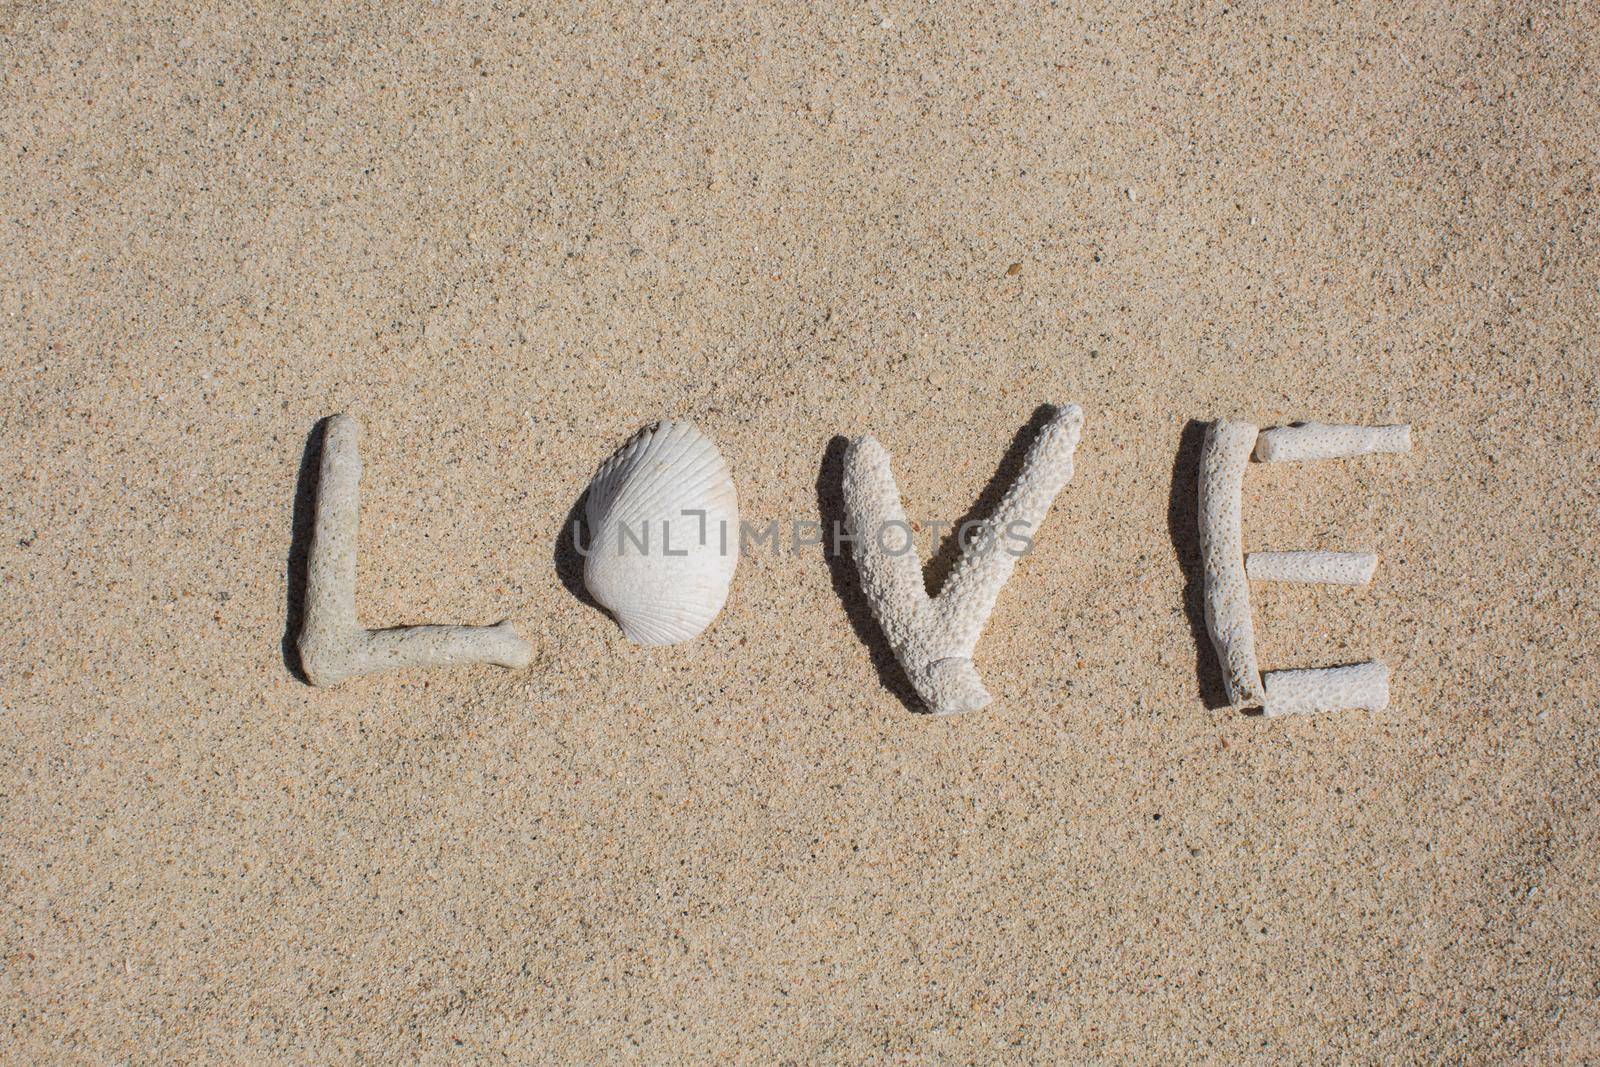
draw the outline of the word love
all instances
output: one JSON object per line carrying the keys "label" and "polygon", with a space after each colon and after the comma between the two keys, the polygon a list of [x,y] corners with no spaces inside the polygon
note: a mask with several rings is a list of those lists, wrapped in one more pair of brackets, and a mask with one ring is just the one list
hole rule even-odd
{"label": "word love", "polygon": [[[842,486],[846,521],[832,530],[834,551],[849,544],[869,604],[892,651],[930,713],[944,715],[983,708],[992,700],[974,664],[976,647],[1001,591],[1057,496],[1071,479],[1084,413],[1074,404],[1052,410],[992,515],[960,527],[961,558],[936,597],[927,594],[913,525],[906,515],[885,448],[870,435],[851,441],[844,455]],[[646,427],[601,465],[585,494],[586,541],[575,528],[573,541],[584,559],[584,585],[633,643],[658,646],[689,640],[704,631],[725,604],[741,553],[756,545],[779,545],[777,522],[759,528],[740,522],[734,481],[716,445],[689,422],[667,421]],[[1388,671],[1378,662],[1336,668],[1260,673],[1256,666],[1246,579],[1361,585],[1371,578],[1377,558],[1367,553],[1241,552],[1240,493],[1246,461],[1292,461],[1409,450],[1409,428],[1297,425],[1265,431],[1242,423],[1218,421],[1208,431],[1201,459],[1198,519],[1204,571],[1207,626],[1234,706],[1263,706],[1268,715],[1388,706]],[[369,630],[359,623],[355,595],[360,463],[356,422],[337,414],[326,425],[306,579],[306,613],[298,644],[306,678],[319,687],[388,669],[486,663],[521,669],[531,661],[531,649],[508,620],[495,626],[422,626]],[[792,550],[824,542],[820,522],[793,523]],[[928,523],[934,535],[954,524]]]}

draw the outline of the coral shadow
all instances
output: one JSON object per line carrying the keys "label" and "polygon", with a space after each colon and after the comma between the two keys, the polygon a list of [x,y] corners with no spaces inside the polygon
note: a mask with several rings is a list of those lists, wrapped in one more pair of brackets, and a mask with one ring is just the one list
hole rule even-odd
{"label": "coral shadow", "polygon": [[[1020,475],[1027,452],[1043,428],[1060,410],[1054,405],[1044,404],[1037,407],[1030,419],[1014,436],[995,472],[970,508],[958,519],[923,568],[924,584],[932,596],[938,593],[964,552],[960,532],[967,523],[982,523],[994,514],[1006,492]],[[974,537],[984,536],[974,527]]]}
{"label": "coral shadow", "polygon": [[868,604],[854,561],[846,558],[844,547],[832,532],[844,529],[846,517],[843,494],[844,458],[849,442],[845,436],[834,436],[824,450],[816,486],[817,506],[823,530],[822,550],[833,588],[859,641],[867,648],[871,662],[883,686],[911,712],[921,714],[926,710],[897,660]]}
{"label": "coral shadow", "polygon": [[311,684],[300,660],[297,640],[304,621],[308,560],[315,515],[315,498],[326,429],[331,416],[319,419],[308,435],[298,470],[291,522],[291,542],[286,564],[286,592],[285,631],[280,646],[285,666],[296,679],[306,684]]}
{"label": "coral shadow", "polygon": [[1196,671],[1199,696],[1208,709],[1218,709],[1230,707],[1222,671],[1211,644],[1204,613],[1204,582],[1198,531],[1198,482],[1201,452],[1207,423],[1191,419],[1181,430],[1172,472],[1168,512],[1168,530],[1175,554],[1185,578],[1184,605],[1196,658]]}

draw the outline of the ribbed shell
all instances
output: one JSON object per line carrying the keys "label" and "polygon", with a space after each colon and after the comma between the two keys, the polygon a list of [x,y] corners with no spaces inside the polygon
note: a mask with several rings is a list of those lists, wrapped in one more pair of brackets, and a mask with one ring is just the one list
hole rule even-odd
{"label": "ribbed shell", "polygon": [[589,487],[585,512],[589,533],[584,583],[596,600],[614,615],[628,640],[641,645],[666,645],[694,638],[708,626],[724,605],[738,560],[739,530],[736,492],[726,464],[715,444],[689,422],[665,421],[643,430],[601,466]]}

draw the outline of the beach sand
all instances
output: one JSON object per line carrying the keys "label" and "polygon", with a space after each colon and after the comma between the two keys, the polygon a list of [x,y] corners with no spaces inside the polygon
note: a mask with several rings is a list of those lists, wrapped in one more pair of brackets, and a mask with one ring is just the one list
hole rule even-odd
{"label": "beach sand", "polygon": [[[0,695],[0,1033],[14,1062],[497,1060],[1476,1062],[1600,1057],[1600,354],[1600,223],[1596,203],[1600,15],[1592,5],[1044,6],[405,5],[130,5],[8,3],[0,16],[0,386],[5,684]],[[919,522],[955,520],[1011,468],[1043,403],[1085,407],[1076,474],[1004,591],[976,656],[995,703],[953,720],[917,715],[864,607],[851,562],[815,547],[750,550],[721,617],[691,644],[644,650],[580,597],[559,532],[595,467],[644,423],[691,418],[720,444],[753,524],[835,518],[843,437],[876,433]],[[1263,669],[1384,659],[1393,671],[1391,709],[1272,721],[1214,707],[1219,674],[1199,622],[1193,483],[1205,420],[1411,422],[1412,454],[1249,469],[1244,492],[1245,548],[1377,551],[1367,588],[1251,587]],[[367,625],[516,620],[536,647],[533,666],[387,674],[320,691],[297,679],[290,654],[319,419],[343,410],[364,428],[360,606]]]}

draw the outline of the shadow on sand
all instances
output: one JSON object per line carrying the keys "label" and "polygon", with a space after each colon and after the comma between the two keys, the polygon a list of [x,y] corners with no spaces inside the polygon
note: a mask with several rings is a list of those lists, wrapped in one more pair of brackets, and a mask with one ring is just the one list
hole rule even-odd
{"label": "shadow on sand", "polygon": [[1201,450],[1207,423],[1191,419],[1184,427],[1178,440],[1171,480],[1168,513],[1169,537],[1185,578],[1184,605],[1196,658],[1196,673],[1199,696],[1207,708],[1217,709],[1229,707],[1222,671],[1212,648],[1204,617],[1203,575],[1198,533],[1198,480]]}

